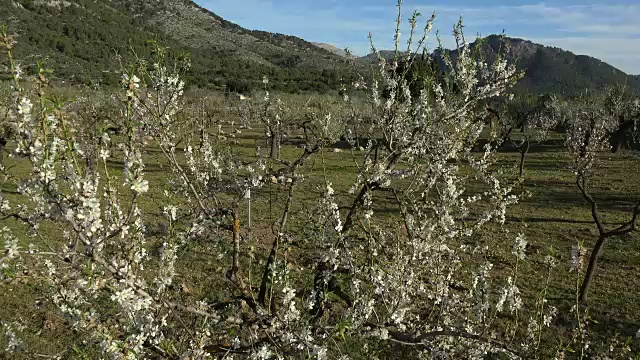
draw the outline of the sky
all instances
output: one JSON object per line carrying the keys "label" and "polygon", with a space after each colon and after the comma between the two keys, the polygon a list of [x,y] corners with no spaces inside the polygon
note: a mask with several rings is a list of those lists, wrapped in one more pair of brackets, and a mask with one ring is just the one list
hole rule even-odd
{"label": "sky", "polygon": [[[451,29],[462,15],[466,37],[472,40],[478,35],[484,36],[505,32],[507,36],[522,38],[546,45],[559,47],[576,53],[596,57],[630,74],[640,74],[640,0],[601,1],[597,2],[560,0],[544,2],[534,1],[493,0],[459,1],[454,0],[405,0],[402,7],[404,44],[408,33],[408,19],[415,9],[422,14],[422,27],[432,12],[437,13],[433,32],[429,44],[432,49],[435,45],[435,30],[439,30],[441,39],[446,47],[453,47]],[[341,48],[349,48],[354,54],[365,55],[371,51],[367,34],[372,33],[374,43],[378,49],[393,49],[393,37],[397,11],[396,0],[196,0],[195,2],[224,18],[246,28],[298,36],[308,41],[328,43]]]}

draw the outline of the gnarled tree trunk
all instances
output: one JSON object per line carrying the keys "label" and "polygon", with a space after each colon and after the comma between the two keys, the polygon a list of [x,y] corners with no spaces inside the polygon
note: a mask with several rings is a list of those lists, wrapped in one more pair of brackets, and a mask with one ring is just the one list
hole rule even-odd
{"label": "gnarled tree trunk", "polygon": [[279,156],[279,147],[280,149],[279,139],[280,139],[278,134],[272,132],[272,134],[269,138],[270,144],[270,158],[273,159],[277,159]]}
{"label": "gnarled tree trunk", "polygon": [[600,254],[606,239],[605,234],[601,234],[598,239],[593,249],[583,281],[580,288],[579,299],[582,302],[586,300],[587,296],[587,291],[593,276],[597,263]]}
{"label": "gnarled tree trunk", "polygon": [[0,137],[0,168],[4,169],[4,156],[5,150],[7,143],[7,139],[4,137]]}
{"label": "gnarled tree trunk", "polygon": [[529,151],[530,147],[530,141],[528,137],[525,142],[519,147],[519,151],[521,156],[519,166],[519,176],[522,177],[523,175],[524,168],[525,158]]}
{"label": "gnarled tree trunk", "polygon": [[611,133],[610,141],[612,148],[612,153],[617,153],[626,146],[626,136],[627,132],[631,129],[635,122],[634,120],[628,120],[626,121],[622,121],[619,126],[615,131]]}
{"label": "gnarled tree trunk", "polygon": [[585,178],[578,176],[576,183],[583,196],[591,205],[591,214],[599,233],[599,237],[594,247],[590,257],[588,266],[579,293],[579,301],[584,302],[587,298],[588,289],[597,265],[598,259],[606,240],[611,237],[624,235],[637,230],[637,219],[640,214],[640,203],[637,203],[633,209],[631,219],[627,222],[614,229],[609,231],[606,229],[601,216],[599,212],[598,205],[595,199],[586,191]]}

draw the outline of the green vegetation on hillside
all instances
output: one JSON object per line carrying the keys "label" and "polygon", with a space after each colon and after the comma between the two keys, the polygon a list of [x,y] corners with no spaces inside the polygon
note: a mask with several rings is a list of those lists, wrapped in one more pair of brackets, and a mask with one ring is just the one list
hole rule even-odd
{"label": "green vegetation on hillside", "polygon": [[552,93],[564,96],[575,96],[588,91],[597,91],[618,84],[628,84],[631,89],[640,90],[640,82],[635,78],[598,59],[584,55],[578,55],[558,48],[536,44],[526,40],[492,35],[483,40],[483,51],[493,57],[503,48],[506,50],[506,59],[511,63],[515,63],[519,70],[524,71],[525,75],[515,88],[516,92],[539,94]]}
{"label": "green vegetation on hillside", "polygon": [[153,47],[148,45],[149,39],[179,51],[190,54],[192,65],[186,79],[190,84],[205,88],[226,89],[230,91],[247,93],[262,86],[262,76],[267,75],[271,81],[270,86],[275,90],[287,92],[311,91],[320,93],[339,89],[342,79],[351,72],[349,64],[340,57],[295,37],[258,31],[250,31],[228,22],[188,1],[173,0],[149,1],[114,0],[109,2],[94,0],[79,0],[56,2],[47,2],[31,0],[0,0],[0,17],[12,29],[20,35],[20,46],[17,52],[19,58],[35,62],[32,54],[39,54],[60,80],[92,86],[108,86],[116,84],[120,76],[116,54],[121,55],[126,63],[135,57],[148,58]]}

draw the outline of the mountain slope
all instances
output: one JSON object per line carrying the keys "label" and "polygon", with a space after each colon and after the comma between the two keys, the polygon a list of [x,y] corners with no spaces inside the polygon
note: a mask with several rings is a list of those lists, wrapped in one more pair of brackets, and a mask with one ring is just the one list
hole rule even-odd
{"label": "mountain slope", "polygon": [[324,43],[313,42],[312,44],[323,49],[331,52],[342,57],[344,57],[348,54],[344,50],[337,47],[335,45]]}
{"label": "mountain slope", "polygon": [[[615,84],[627,84],[633,89],[640,91],[640,76],[632,76],[598,59],[589,56],[579,55],[558,48],[545,46],[527,40],[505,37],[503,43],[503,37],[496,35],[492,35],[471,44],[472,51],[476,51],[478,46],[488,61],[494,61],[501,49],[506,50],[505,54],[508,61],[515,64],[518,69],[525,71],[525,76],[515,87],[515,92],[527,92],[536,94],[553,93],[569,96],[574,96],[586,90],[596,91]],[[362,62],[371,63],[377,61],[377,57],[372,54],[360,58]],[[438,59],[440,67],[444,68],[441,60],[442,50],[435,50],[431,57]],[[386,59],[393,59],[393,51],[380,51],[381,55]],[[455,50],[445,50],[453,59],[457,55]]]}
{"label": "mountain slope", "polygon": [[[570,96],[576,95],[586,90],[600,90],[607,86],[626,83],[636,90],[640,90],[640,84],[637,79],[614,67],[596,58],[584,55],[577,55],[563,49],[536,44],[526,40],[514,38],[504,38],[504,44],[507,50],[506,55],[508,60],[515,62],[517,68],[525,71],[525,76],[518,85],[519,90],[537,93],[555,93]],[[501,36],[492,35],[486,38],[482,49],[491,57],[495,57],[501,47]]]}
{"label": "mountain slope", "polygon": [[[394,58],[395,54],[395,50],[378,50],[378,53],[369,53],[369,54],[359,58],[362,62],[367,63],[371,63],[375,64],[378,63],[379,56],[386,60],[390,60]],[[406,53],[400,52],[401,55]]]}
{"label": "mountain slope", "polygon": [[267,75],[275,89],[287,91],[311,90],[322,91],[338,87],[340,78],[347,72],[348,66],[342,57],[296,37],[244,29],[187,0],[78,0],[56,1],[30,0],[0,0],[0,19],[6,19],[10,29],[20,35],[17,55],[29,62],[39,56],[47,58],[47,63],[61,79],[87,84],[114,84],[118,78],[115,51],[130,59],[133,53],[146,58],[152,49],[146,41],[152,39],[179,52],[185,51],[191,54],[192,66],[188,79],[192,83],[203,87],[224,88],[245,92],[262,86],[262,76]]}

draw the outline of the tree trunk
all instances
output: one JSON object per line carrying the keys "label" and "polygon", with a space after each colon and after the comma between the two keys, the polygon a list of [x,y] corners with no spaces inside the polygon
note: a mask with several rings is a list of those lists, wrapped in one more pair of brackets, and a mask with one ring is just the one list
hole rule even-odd
{"label": "tree trunk", "polygon": [[270,157],[271,159],[275,159],[277,158],[278,148],[278,138],[277,134],[273,134],[273,132],[269,139],[270,141]]}
{"label": "tree trunk", "polygon": [[4,153],[7,142],[7,139],[3,137],[1,138],[0,139],[0,169],[4,169]]}
{"label": "tree trunk", "polygon": [[355,147],[358,148],[361,146],[360,142],[359,131],[358,133],[358,128],[357,123],[354,127],[355,141]]}
{"label": "tree trunk", "polygon": [[619,152],[623,147],[625,143],[625,137],[626,133],[621,128],[617,130],[611,135],[611,138],[612,152],[615,153]]}
{"label": "tree trunk", "polygon": [[524,148],[522,146],[519,150],[521,155],[519,167],[519,176],[522,177],[523,175],[525,159],[526,155],[528,152],[530,148],[530,141],[527,139],[525,144],[523,144]]}
{"label": "tree trunk", "polygon": [[200,141],[198,147],[200,149],[202,149],[204,145],[205,131],[203,127],[201,127],[199,132],[200,137]]}
{"label": "tree trunk", "polygon": [[279,133],[277,144],[277,160],[280,160],[281,158],[281,145],[283,141],[283,134],[281,133]]}
{"label": "tree trunk", "polygon": [[239,263],[240,241],[241,238],[240,233],[240,226],[239,213],[236,208],[233,212],[233,217],[234,219],[232,227],[233,242],[232,263],[232,268],[228,271],[227,276],[230,280],[235,282],[237,278],[237,274],[239,270]]}
{"label": "tree trunk", "polygon": [[616,153],[622,149],[626,144],[626,134],[629,129],[634,125],[635,121],[631,120],[627,120],[620,123],[618,129],[611,133],[610,141],[612,148],[612,153]]}
{"label": "tree trunk", "polygon": [[606,239],[606,235],[601,234],[596,243],[590,257],[588,266],[586,271],[585,276],[580,289],[579,297],[579,301],[582,302],[587,299],[587,293],[589,285],[592,279],[595,268],[597,265],[598,258]]}

